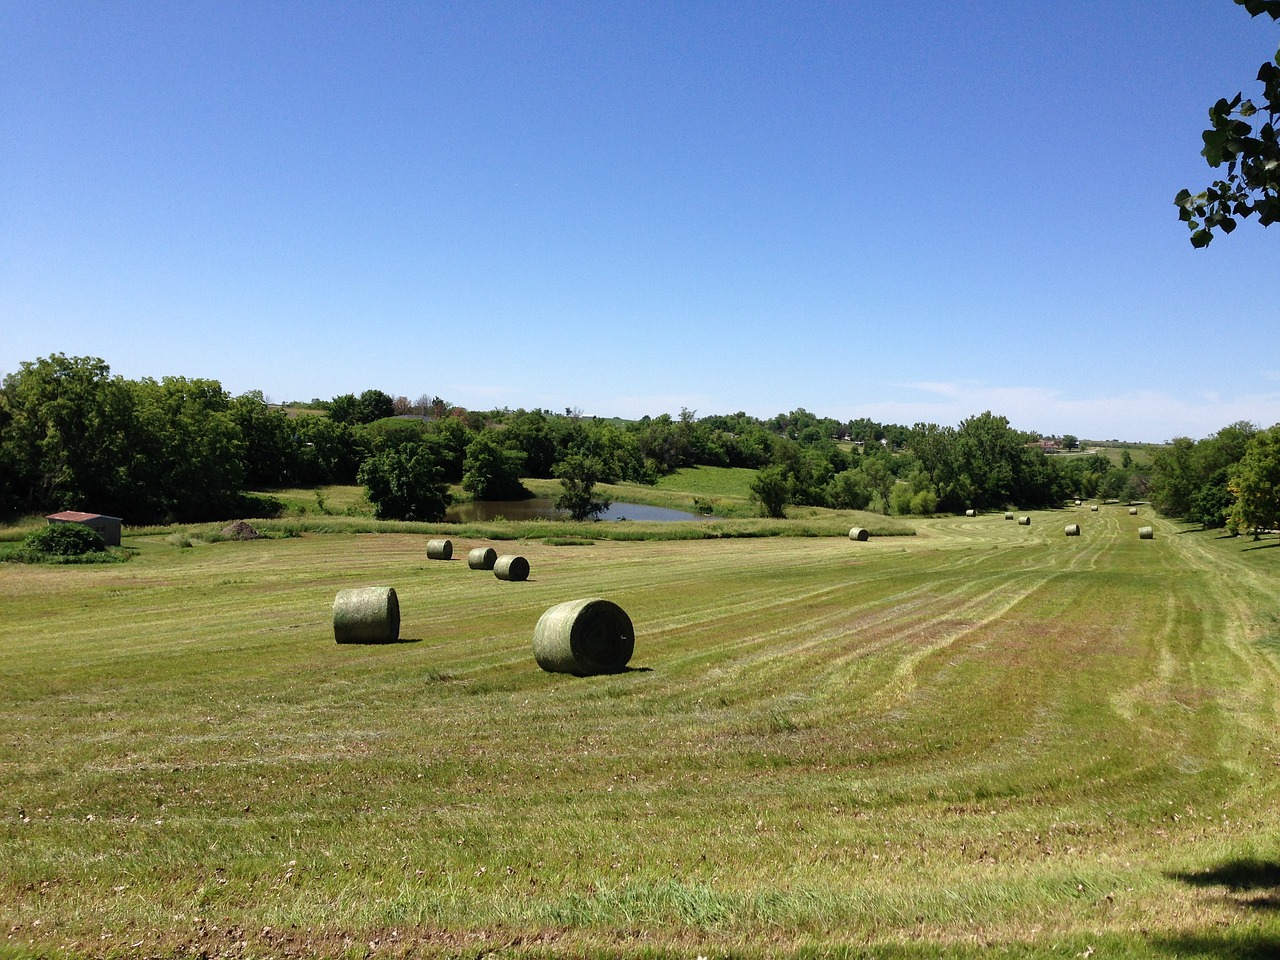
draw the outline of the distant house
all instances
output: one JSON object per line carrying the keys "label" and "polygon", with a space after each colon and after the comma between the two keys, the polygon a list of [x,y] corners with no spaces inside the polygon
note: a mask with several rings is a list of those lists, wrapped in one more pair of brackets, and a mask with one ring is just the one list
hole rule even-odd
{"label": "distant house", "polygon": [[121,535],[122,519],[115,517],[77,511],[64,511],[45,517],[49,524],[74,523],[85,525],[96,531],[108,546],[121,546]]}

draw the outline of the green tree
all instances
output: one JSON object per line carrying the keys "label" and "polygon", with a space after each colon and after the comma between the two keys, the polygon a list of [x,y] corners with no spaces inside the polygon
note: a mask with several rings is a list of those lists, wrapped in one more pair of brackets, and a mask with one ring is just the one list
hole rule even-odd
{"label": "green tree", "polygon": [[526,498],[531,495],[520,479],[525,457],[523,452],[506,448],[494,435],[494,431],[485,430],[476,435],[466,449],[462,487],[476,500],[513,500]]}
{"label": "green tree", "polygon": [[780,465],[773,465],[760,470],[750,484],[751,498],[759,503],[762,515],[771,518],[785,518],[785,506],[790,502],[792,494],[790,478],[786,469]]}
{"label": "green tree", "polygon": [[329,418],[335,422],[346,424],[354,424],[360,422],[357,418],[357,398],[352,394],[348,393],[334,397],[328,404]]}
{"label": "green tree", "polygon": [[307,484],[351,484],[356,482],[358,468],[367,454],[350,425],[321,416],[302,416],[293,421],[299,447],[299,482]]}
{"label": "green tree", "polygon": [[886,513],[889,508],[890,498],[896,479],[892,471],[892,456],[881,448],[862,459],[860,469],[873,496],[867,508]]}
{"label": "green tree", "polygon": [[286,486],[299,481],[301,461],[301,448],[293,422],[281,409],[270,409],[260,391],[251,391],[231,400],[229,413],[241,433],[246,483],[256,488]]}
{"label": "green tree", "polygon": [[1061,444],[1063,448],[1069,451],[1075,449],[1079,444],[1078,438],[1074,435],[1068,434],[1064,434],[1061,439]]}
{"label": "green tree", "polygon": [[[1263,84],[1262,100],[1257,104],[1238,93],[1230,100],[1220,98],[1209,110],[1210,127],[1203,132],[1204,147],[1201,152],[1209,165],[1215,169],[1225,166],[1225,176],[1195,195],[1185,188],[1179,191],[1174,200],[1179,209],[1179,217],[1191,231],[1190,242],[1196,248],[1206,247],[1212,240],[1216,229],[1228,234],[1236,228],[1238,218],[1247,218],[1255,214],[1264,227],[1280,219],[1280,141],[1277,136],[1277,121],[1280,116],[1280,53],[1279,49],[1274,60],[1262,64],[1256,78]],[[1264,14],[1280,21],[1280,2],[1276,0],[1234,0],[1253,16]]]}
{"label": "green tree", "polygon": [[1156,509],[1167,516],[1185,518],[1191,509],[1192,500],[1199,486],[1196,469],[1194,465],[1195,443],[1189,437],[1176,437],[1170,445],[1156,452],[1153,458],[1149,495]]}
{"label": "green tree", "polygon": [[1256,540],[1260,531],[1280,528],[1280,424],[1256,434],[1249,441],[1243,457],[1230,471],[1229,489],[1234,498],[1229,514],[1229,524],[1238,532],[1252,532]]}
{"label": "green tree", "polygon": [[394,400],[385,392],[375,389],[370,389],[362,392],[355,402],[355,418],[357,423],[372,423],[378,420],[395,416],[395,407]]}
{"label": "green tree", "polygon": [[555,465],[559,458],[556,439],[547,417],[540,411],[527,412],[519,409],[503,430],[505,443],[512,449],[518,449],[526,456],[524,471],[527,476],[537,478],[550,478]]}
{"label": "green tree", "polygon": [[1007,502],[1014,484],[1014,467],[1022,446],[1009,428],[1007,419],[987,412],[962,421],[957,432],[954,453],[957,473],[965,475],[973,492],[970,505],[977,508],[994,507]]}
{"label": "green tree", "polygon": [[1246,421],[1239,421],[1221,429],[1214,435],[1198,442],[1185,438],[1176,438],[1172,444],[1155,455],[1150,478],[1150,496],[1157,509],[1164,514],[1197,522],[1207,527],[1222,526],[1226,521],[1226,509],[1233,499],[1228,489],[1230,472],[1242,458],[1258,428]]}
{"label": "green tree", "polygon": [[838,473],[826,484],[825,493],[826,506],[836,509],[865,510],[870,502],[872,494],[871,488],[865,474],[859,469],[852,468]]}
{"label": "green tree", "polygon": [[593,518],[607,510],[611,505],[610,500],[595,496],[594,487],[604,468],[596,458],[577,453],[572,453],[563,458],[554,469],[555,476],[561,480],[562,492],[555,500],[556,508],[568,510],[572,519],[581,521]]}
{"label": "green tree", "polygon": [[149,378],[130,384],[134,395],[135,419],[128,472],[129,487],[134,498],[134,514],[165,521],[220,519],[235,511],[245,484],[244,447],[242,433],[230,411],[230,399],[217,380],[164,377],[160,382]]}
{"label": "green tree", "polygon": [[382,451],[365,460],[357,475],[358,482],[365,486],[367,498],[374,504],[376,517],[380,519],[435,521],[442,520],[451,501],[448,484],[441,479],[442,470],[425,444],[406,444],[399,447]]}
{"label": "green tree", "polygon": [[61,353],[21,364],[17,372],[6,376],[0,389],[0,425],[0,459],[9,489],[2,499],[18,509],[41,512],[74,508],[127,516],[126,471],[129,458],[133,399],[126,381],[112,377],[105,361],[91,357],[69,357]]}

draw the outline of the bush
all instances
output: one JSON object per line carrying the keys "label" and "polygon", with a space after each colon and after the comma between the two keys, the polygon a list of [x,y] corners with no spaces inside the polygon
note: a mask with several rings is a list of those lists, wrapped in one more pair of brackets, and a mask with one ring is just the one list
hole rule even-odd
{"label": "bush", "polygon": [[889,503],[891,512],[896,515],[909,515],[912,511],[912,494],[910,488],[902,483],[895,486],[891,492]]}
{"label": "bush", "polygon": [[911,501],[911,513],[926,516],[933,515],[937,510],[938,499],[934,491],[925,489],[915,494]]}
{"label": "bush", "polygon": [[63,523],[48,526],[34,531],[25,538],[24,543],[28,549],[42,554],[67,557],[83,555],[107,550],[105,542],[99,534],[87,526],[76,523]]}

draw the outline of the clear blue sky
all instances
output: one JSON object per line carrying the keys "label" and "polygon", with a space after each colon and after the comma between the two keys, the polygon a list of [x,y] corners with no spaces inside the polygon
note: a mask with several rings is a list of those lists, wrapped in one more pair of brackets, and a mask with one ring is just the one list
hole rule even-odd
{"label": "clear blue sky", "polygon": [[741,2],[525,3],[7,2],[0,3],[0,374],[53,352],[101,357],[128,379],[174,375],[217,379],[234,394],[257,388],[279,402],[379,388],[395,396],[439,395],[468,408],[573,406],[601,416],[747,412],[763,418],[801,406],[822,416],[950,424],[990,408],[1021,429],[1143,441],[1206,436],[1233,421],[1280,422],[1280,228],[1250,222],[1195,252],[1171,202],[1179,187],[1203,188],[1213,175],[1198,154],[1208,106],[1219,97],[1259,90],[1253,76],[1280,44],[1280,26],[1224,0]]}

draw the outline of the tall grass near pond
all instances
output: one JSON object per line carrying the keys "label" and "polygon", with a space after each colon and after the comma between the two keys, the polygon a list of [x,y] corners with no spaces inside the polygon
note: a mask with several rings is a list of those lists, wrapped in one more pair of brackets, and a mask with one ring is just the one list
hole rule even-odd
{"label": "tall grass near pond", "polygon": [[[1155,542],[1137,540],[1137,519],[1115,510],[1063,539],[1059,514],[1038,515],[1032,527],[949,518],[921,522],[919,535],[850,545],[843,528],[835,537],[522,544],[534,576],[517,586],[426,558],[420,533],[336,533],[175,549],[158,534],[134,539],[139,555],[122,567],[0,570],[0,951],[14,956],[264,955],[743,956],[1123,956],[1263,956],[1280,944],[1274,877],[1280,872],[1278,549],[1160,526]],[[588,594],[616,601],[633,619],[637,641],[629,673],[585,679],[541,671],[530,650],[534,623],[554,603]],[[400,595],[401,644],[356,647],[333,644],[330,607],[337,589],[386,582]],[[479,545],[454,532],[459,551]]]}

